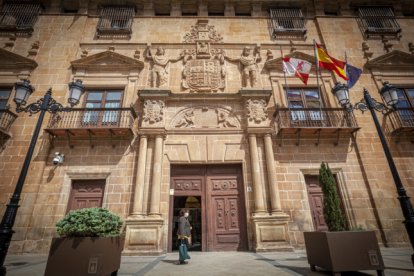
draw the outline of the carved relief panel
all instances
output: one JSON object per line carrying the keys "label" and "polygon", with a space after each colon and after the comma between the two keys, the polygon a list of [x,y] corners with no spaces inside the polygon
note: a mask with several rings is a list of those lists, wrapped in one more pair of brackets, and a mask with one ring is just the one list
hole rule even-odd
{"label": "carved relief panel", "polygon": [[162,122],[164,118],[164,110],[165,106],[164,101],[160,100],[148,100],[150,99],[146,100],[145,99],[144,106],[143,123],[150,124],[154,124],[160,122]]}
{"label": "carved relief panel", "polygon": [[211,106],[201,105],[199,106],[194,106],[185,108],[176,114],[172,120],[170,124],[170,128],[179,128],[183,129],[188,128],[236,128],[234,129],[240,128],[240,122],[230,107],[218,106]]}
{"label": "carved relief panel", "polygon": [[259,124],[267,120],[268,116],[267,111],[267,105],[265,100],[263,99],[248,99],[246,102],[247,117],[248,117],[249,122],[253,122],[254,123]]}

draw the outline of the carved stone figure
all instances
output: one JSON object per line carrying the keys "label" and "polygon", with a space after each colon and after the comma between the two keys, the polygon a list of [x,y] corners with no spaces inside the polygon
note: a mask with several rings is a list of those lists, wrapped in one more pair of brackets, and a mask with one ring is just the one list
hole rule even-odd
{"label": "carved stone figure", "polygon": [[194,126],[194,111],[192,108],[184,113],[184,115],[180,121],[174,126],[178,127],[190,127]]}
{"label": "carved stone figure", "polygon": [[151,86],[154,87],[158,87],[162,86],[166,84],[168,80],[168,71],[169,63],[171,62],[175,62],[181,59],[183,57],[181,56],[175,59],[170,59],[165,55],[165,51],[163,47],[158,47],[156,52],[154,55],[149,45],[147,48],[145,57],[148,59],[152,60],[153,63],[151,73]]}
{"label": "carved stone figure", "polygon": [[252,87],[256,87],[257,85],[258,67],[257,63],[261,61],[260,51],[260,47],[256,47],[252,54],[250,47],[246,46],[243,50],[242,54],[241,54],[240,58],[231,58],[227,56],[225,57],[230,61],[236,62],[238,61],[241,67],[242,73],[242,86],[245,87],[249,86]]}
{"label": "carved stone figure", "polygon": [[229,117],[229,114],[220,109],[216,109],[217,114],[218,126],[221,127],[237,127],[232,121]]}

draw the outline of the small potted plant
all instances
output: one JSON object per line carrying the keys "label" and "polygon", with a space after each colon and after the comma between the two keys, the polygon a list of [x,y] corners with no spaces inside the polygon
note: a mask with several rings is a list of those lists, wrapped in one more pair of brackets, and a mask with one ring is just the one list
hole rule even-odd
{"label": "small potted plant", "polygon": [[378,275],[383,275],[384,265],[382,257],[374,231],[346,231],[346,227],[345,218],[340,207],[340,199],[337,192],[335,180],[328,164],[322,163],[319,172],[319,180],[324,197],[324,209],[323,207],[324,218],[329,230],[328,232],[304,232],[305,243],[307,256],[312,271],[315,271],[316,266],[321,267],[331,272],[335,275],[340,275],[340,272],[348,271],[367,270],[376,270]]}
{"label": "small potted plant", "polygon": [[53,238],[49,253],[45,274],[45,276],[60,275],[116,275],[120,265],[124,241],[120,234],[123,223],[122,219],[117,215],[103,208],[85,208],[69,212],[62,220],[56,224],[57,232],[61,237],[57,238]]}

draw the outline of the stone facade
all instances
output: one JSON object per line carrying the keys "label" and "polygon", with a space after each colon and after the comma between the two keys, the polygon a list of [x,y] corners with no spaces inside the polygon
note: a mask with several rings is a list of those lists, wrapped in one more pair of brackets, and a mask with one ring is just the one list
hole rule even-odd
{"label": "stone facade", "polygon": [[[349,92],[353,104],[361,99],[363,87],[368,89],[373,97],[380,99],[378,91],[384,80],[405,88],[414,88],[413,33],[414,18],[406,14],[414,11],[411,1],[385,1],[392,7],[402,31],[399,38],[371,39],[364,37],[354,10],[365,1],[339,1],[335,6],[323,1],[296,1],[294,7],[306,12],[306,36],[299,36],[299,40],[274,38],[269,23],[268,9],[281,7],[277,1],[194,1],[195,16],[185,16],[188,7],[178,1],[133,1],[136,11],[131,28],[130,39],[97,37],[100,1],[84,1],[74,8],[78,13],[65,13],[65,1],[46,1],[30,36],[0,36],[0,87],[11,88],[20,78],[29,79],[35,90],[28,102],[37,101],[50,86],[55,99],[63,104],[67,98],[67,82],[80,78],[87,89],[119,89],[123,91],[122,107],[132,107],[137,116],[129,130],[131,134],[120,139],[111,135],[82,137],[50,134],[44,130],[37,143],[23,190],[9,253],[48,253],[51,238],[56,236],[55,223],[66,214],[73,181],[104,179],[105,185],[102,206],[121,215],[125,221],[125,254],[162,254],[168,250],[171,200],[171,165],[240,164],[242,176],[248,249],[252,251],[290,250],[304,247],[303,231],[313,231],[314,227],[305,176],[317,174],[321,162],[328,162],[336,176],[349,226],[375,230],[380,243],[386,246],[409,246],[395,187],[378,135],[370,115],[354,111],[359,130],[352,133],[336,131],[313,131],[309,133],[277,133],[273,115],[278,107],[288,107],[285,86],[304,89],[320,87],[324,106],[331,109],[340,107],[331,91],[338,77],[325,70],[316,75],[313,39],[322,43],[332,56],[343,59],[345,51],[349,63],[364,70],[358,82]],[[0,154],[0,210],[2,214],[17,181],[37,118],[20,112],[10,129],[10,137],[5,141]],[[414,150],[412,133],[392,135],[387,127],[387,117],[379,114],[399,173],[409,196],[414,196]],[[313,67],[306,87],[297,77],[283,75],[281,59],[282,53],[310,61]],[[55,152],[65,153],[65,162],[55,167],[51,162]],[[223,15],[219,17],[213,2],[223,2]],[[47,129],[50,115],[46,115],[42,128]],[[13,112],[15,105],[11,96],[8,101]],[[164,9],[170,9],[170,15],[166,17]]]}

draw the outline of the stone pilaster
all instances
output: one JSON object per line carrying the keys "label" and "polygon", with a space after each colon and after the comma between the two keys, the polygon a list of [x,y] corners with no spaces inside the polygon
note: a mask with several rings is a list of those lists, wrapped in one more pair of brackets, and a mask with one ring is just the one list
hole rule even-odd
{"label": "stone pilaster", "polygon": [[160,191],[161,185],[162,167],[163,147],[163,137],[161,134],[157,134],[155,138],[155,145],[154,156],[152,176],[151,189],[150,212],[150,216],[160,216],[160,197],[161,189]]}
{"label": "stone pilaster", "polygon": [[272,134],[265,134],[264,137],[265,152],[266,158],[267,172],[269,189],[270,193],[271,209],[271,213],[277,212],[281,212],[281,207],[280,200],[278,184],[276,180],[276,175],[274,157],[271,135]]}
{"label": "stone pilaster", "polygon": [[148,139],[146,135],[142,135],[140,138],[140,144],[139,151],[138,164],[136,180],[134,195],[133,210],[132,215],[144,215],[143,208],[143,202],[144,186],[146,166],[145,167],[146,162],[147,152],[147,139]]}
{"label": "stone pilaster", "polygon": [[258,154],[257,147],[257,142],[256,135],[254,134],[249,134],[249,141],[250,151],[251,165],[253,185],[255,200],[255,213],[260,214],[260,213],[264,214],[265,212],[264,200],[263,189],[260,172],[260,167]]}

